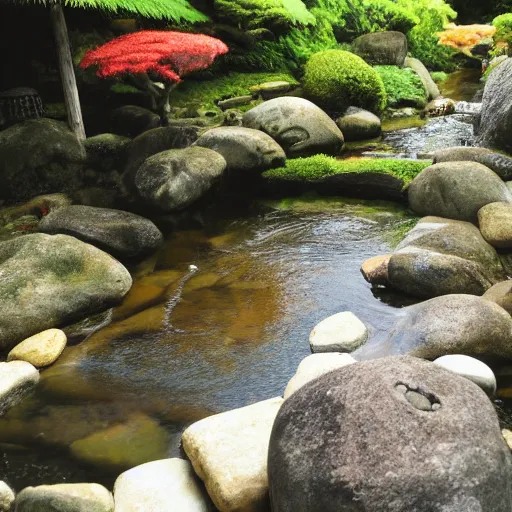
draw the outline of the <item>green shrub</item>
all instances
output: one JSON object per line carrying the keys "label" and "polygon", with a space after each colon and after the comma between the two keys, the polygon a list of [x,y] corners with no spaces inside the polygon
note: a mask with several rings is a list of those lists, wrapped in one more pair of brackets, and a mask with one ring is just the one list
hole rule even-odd
{"label": "green shrub", "polygon": [[445,72],[441,71],[433,71],[435,72],[431,72],[430,74],[433,80],[438,84],[443,82],[447,80],[449,75]]}
{"label": "green shrub", "polygon": [[405,187],[425,168],[431,165],[431,161],[424,161],[397,159],[362,158],[342,160],[322,154],[304,158],[289,159],[284,167],[269,170],[263,173],[264,177],[271,180],[312,181],[330,176],[347,173],[376,173],[392,175],[397,178],[403,180]]}
{"label": "green shrub", "polygon": [[397,0],[397,4],[411,12],[419,18],[420,23],[410,30],[408,34],[409,50],[412,55],[420,60],[430,69],[442,71],[451,71],[455,69],[455,65],[452,59],[456,52],[452,49],[438,44],[438,39],[435,35],[444,29],[444,26],[455,18],[457,14],[447,3],[442,0]]}
{"label": "green shrub", "polygon": [[512,41],[512,13],[507,13],[499,16],[493,19],[492,24],[497,29],[496,33],[494,37],[495,41],[508,43],[509,45]]}
{"label": "green shrub", "polygon": [[382,111],[386,105],[386,92],[379,74],[359,57],[349,52],[342,50],[326,50],[313,55],[306,64],[303,84],[306,95],[320,106],[331,112],[338,113],[344,112],[350,106],[360,107],[375,112]]}
{"label": "green shrub", "polygon": [[425,106],[427,102],[427,98],[425,89],[418,75],[411,68],[400,68],[396,66],[375,66],[374,68],[379,74],[383,81],[387,96],[387,100],[388,106],[395,107],[399,106],[414,105],[421,108]]}

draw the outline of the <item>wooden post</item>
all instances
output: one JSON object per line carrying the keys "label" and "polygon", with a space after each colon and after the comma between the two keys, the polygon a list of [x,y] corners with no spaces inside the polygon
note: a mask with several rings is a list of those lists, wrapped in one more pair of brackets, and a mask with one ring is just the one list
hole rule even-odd
{"label": "wooden post", "polygon": [[80,141],[86,138],[75,75],[74,70],[65,18],[60,0],[57,0],[50,4],[50,13],[57,51],[59,63],[60,71],[69,126]]}

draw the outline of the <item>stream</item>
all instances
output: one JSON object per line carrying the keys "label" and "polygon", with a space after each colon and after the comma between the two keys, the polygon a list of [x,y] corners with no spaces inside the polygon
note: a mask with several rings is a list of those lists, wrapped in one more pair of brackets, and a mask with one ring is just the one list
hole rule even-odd
{"label": "stream", "polygon": [[[157,255],[134,269],[134,287],[122,304],[112,312],[112,322],[78,344],[68,346],[58,362],[43,372],[37,393],[0,419],[0,477],[17,490],[29,485],[93,481],[110,486],[121,471],[150,460],[180,455],[179,436],[188,424],[213,413],[228,410],[282,394],[300,361],[310,353],[308,339],[311,329],[321,320],[339,311],[353,311],[368,327],[372,338],[383,336],[393,325],[398,308],[411,303],[411,299],[387,293],[377,297],[358,269],[367,258],[392,251],[400,226],[412,216],[405,207],[392,203],[335,198],[307,197],[276,202],[254,202],[241,207],[223,205],[204,212],[197,227],[168,233],[165,244]],[[471,124],[457,116],[431,120],[424,126],[386,132],[383,142],[409,158],[436,148],[471,142]],[[468,93],[455,99],[467,100]]]}

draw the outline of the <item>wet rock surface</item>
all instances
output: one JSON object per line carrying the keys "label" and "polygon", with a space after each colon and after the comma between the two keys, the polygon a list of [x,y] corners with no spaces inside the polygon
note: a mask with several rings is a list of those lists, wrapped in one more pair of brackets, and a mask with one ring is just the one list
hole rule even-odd
{"label": "wet rock surface", "polygon": [[79,205],[71,205],[50,213],[44,217],[39,226],[41,232],[49,234],[65,234],[73,236],[83,241],[94,245],[120,259],[139,260],[155,251],[161,244],[163,240],[163,235],[152,221],[135,214],[118,210]]}
{"label": "wet rock surface", "polygon": [[332,119],[316,105],[306,99],[294,97],[281,97],[267,101],[248,111],[243,118],[243,126],[263,131],[272,137],[285,151],[288,156],[292,157],[307,156],[318,153],[323,153],[331,155],[337,155],[343,146],[344,140],[341,132]]}
{"label": "wet rock surface", "polygon": [[501,434],[495,411],[485,394],[471,382],[431,363],[410,357],[398,357],[353,364],[327,374],[306,385],[285,401],[274,423],[269,450],[269,478],[272,510],[278,512],[296,511],[307,504],[307,511],[382,511],[382,503],[391,504],[396,512],[431,511],[433,502],[446,509],[461,510],[472,505],[485,512],[510,510],[511,498],[506,489],[511,469],[510,453]]}

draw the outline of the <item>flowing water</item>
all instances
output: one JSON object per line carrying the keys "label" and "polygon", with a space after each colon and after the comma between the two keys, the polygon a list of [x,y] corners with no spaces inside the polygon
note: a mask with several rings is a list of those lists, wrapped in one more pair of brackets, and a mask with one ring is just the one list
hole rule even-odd
{"label": "flowing water", "polygon": [[[16,488],[30,484],[89,479],[106,481],[126,467],[149,460],[178,454],[179,433],[187,423],[209,414],[241,406],[281,394],[300,361],[310,353],[307,336],[316,323],[330,315],[345,310],[354,311],[369,327],[373,336],[381,336],[392,325],[396,309],[375,297],[358,270],[366,258],[390,251],[397,230],[409,216],[403,207],[392,204],[334,198],[284,201],[272,207],[267,205],[230,215],[229,211],[208,220],[202,230],[179,231],[169,236],[164,248],[142,272],[124,303],[113,313],[114,322],[79,344],[68,348],[58,362],[43,373],[39,392],[0,420],[0,441],[11,444],[0,469]],[[33,458],[27,463],[27,445]]]}
{"label": "flowing water", "polygon": [[[241,207],[212,208],[203,215],[199,227],[169,232],[161,252],[134,270],[134,286],[122,304],[102,320],[105,326],[79,343],[69,346],[56,364],[43,371],[37,393],[0,419],[0,477],[18,490],[30,484],[94,481],[110,486],[121,471],[147,461],[180,454],[179,437],[186,425],[210,414],[242,406],[281,394],[300,361],[309,354],[308,334],[317,322],[334,313],[350,309],[366,323],[373,338],[381,337],[393,325],[398,309],[411,300],[386,293],[377,297],[358,271],[364,259],[390,251],[410,213],[401,205],[336,198],[305,198]],[[387,133],[383,141],[397,152],[411,157],[439,148],[471,141],[470,124],[459,116],[430,120],[426,125]],[[469,86],[465,87],[458,100],[469,101]]]}

